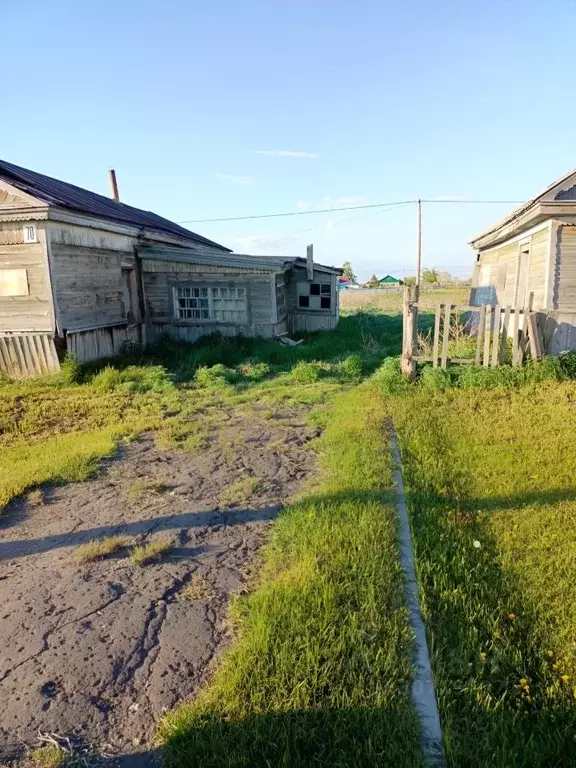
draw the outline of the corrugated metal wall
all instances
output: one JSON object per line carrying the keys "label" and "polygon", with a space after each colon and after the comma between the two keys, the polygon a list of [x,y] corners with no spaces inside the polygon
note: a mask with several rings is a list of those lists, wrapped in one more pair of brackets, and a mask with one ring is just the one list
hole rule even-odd
{"label": "corrugated metal wall", "polygon": [[52,333],[0,333],[0,372],[10,378],[19,379],[36,377],[56,373],[60,370],[60,367]]}

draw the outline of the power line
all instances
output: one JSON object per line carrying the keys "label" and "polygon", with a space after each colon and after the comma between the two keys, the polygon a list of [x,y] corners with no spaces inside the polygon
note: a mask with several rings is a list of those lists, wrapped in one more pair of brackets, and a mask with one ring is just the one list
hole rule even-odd
{"label": "power line", "polygon": [[417,202],[412,199],[407,201],[399,201],[375,204],[340,207],[336,207],[306,211],[297,211],[278,213],[253,215],[233,217],[216,218],[200,220],[189,220],[177,222],[178,224],[192,223],[205,223],[234,221],[258,219],[295,216],[318,214],[362,209],[379,208],[391,206],[399,206]]}
{"label": "power line", "polygon": [[[196,220],[184,220],[177,222],[181,224],[212,223],[274,218],[311,215],[336,212],[366,209],[383,208],[397,206],[405,206],[411,204],[417,204],[418,200],[405,200],[403,201],[397,201],[381,203],[319,209],[304,211],[297,211],[240,216],[215,218]],[[513,204],[515,205],[525,203],[525,201],[499,200],[468,200],[464,199],[452,200],[422,199],[421,203],[452,204]]]}

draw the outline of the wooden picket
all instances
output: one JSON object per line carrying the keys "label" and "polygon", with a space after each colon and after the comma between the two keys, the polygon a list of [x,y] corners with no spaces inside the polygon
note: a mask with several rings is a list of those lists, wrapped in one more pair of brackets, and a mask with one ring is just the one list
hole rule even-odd
{"label": "wooden picket", "polygon": [[[544,355],[544,346],[536,315],[532,310],[532,293],[526,307],[514,308],[510,306],[502,307],[498,305],[462,306],[447,303],[435,305],[435,319],[433,328],[432,355],[418,354],[418,312],[424,308],[418,303],[418,289],[408,288],[405,293],[404,311],[402,369],[410,378],[415,375],[417,362],[432,362],[433,367],[445,368],[450,364],[474,364],[486,367],[497,367],[505,362],[510,335],[512,339],[512,355],[511,362],[513,366],[522,365],[528,349],[532,358],[536,359]],[[458,318],[463,314],[469,317],[467,322],[471,329],[471,335],[476,337],[475,354],[472,358],[453,358],[449,357],[451,321],[453,317]]]}

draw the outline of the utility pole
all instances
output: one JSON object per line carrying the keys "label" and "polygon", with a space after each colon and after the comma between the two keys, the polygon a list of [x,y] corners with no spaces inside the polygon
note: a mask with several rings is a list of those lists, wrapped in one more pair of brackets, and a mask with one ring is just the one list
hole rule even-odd
{"label": "utility pole", "polygon": [[420,285],[421,268],[422,246],[422,202],[420,198],[417,201],[417,257],[416,280],[416,286]]}

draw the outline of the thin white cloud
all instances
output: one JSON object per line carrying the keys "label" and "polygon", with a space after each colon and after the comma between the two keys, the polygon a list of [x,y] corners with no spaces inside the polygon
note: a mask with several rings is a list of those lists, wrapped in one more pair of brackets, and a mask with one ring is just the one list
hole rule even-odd
{"label": "thin white cloud", "polygon": [[262,155],[291,158],[312,159],[318,158],[318,154],[313,152],[286,150],[254,150],[254,153]]}
{"label": "thin white cloud", "polygon": [[214,173],[213,175],[218,178],[228,181],[235,184],[248,185],[252,185],[256,184],[256,178],[249,176],[238,176],[230,174],[222,173]]}
{"label": "thin white cloud", "polygon": [[315,202],[305,201],[299,201],[295,203],[296,210],[300,212],[309,211],[351,207],[365,203],[367,199],[363,196],[356,195],[352,196],[331,197],[327,196]]}
{"label": "thin white cloud", "polygon": [[363,204],[365,202],[366,198],[362,196],[357,195],[353,196],[344,196],[333,198],[326,195],[321,202],[317,203],[315,207],[318,209],[333,208],[350,207]]}
{"label": "thin white cloud", "polygon": [[265,255],[284,250],[293,240],[293,236],[285,235],[275,236],[271,234],[263,233],[237,237],[235,241],[236,246],[235,251],[239,253],[249,253],[257,255]]}

